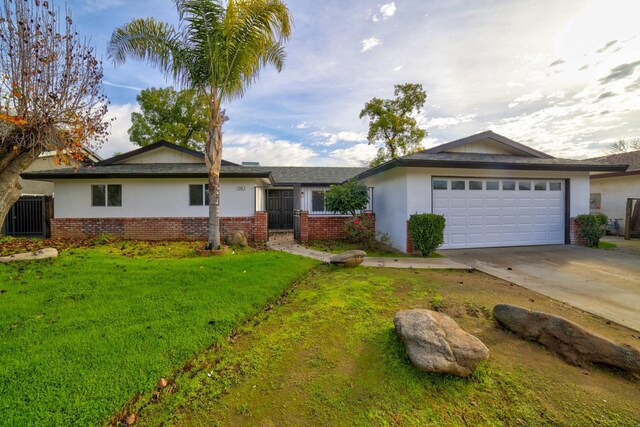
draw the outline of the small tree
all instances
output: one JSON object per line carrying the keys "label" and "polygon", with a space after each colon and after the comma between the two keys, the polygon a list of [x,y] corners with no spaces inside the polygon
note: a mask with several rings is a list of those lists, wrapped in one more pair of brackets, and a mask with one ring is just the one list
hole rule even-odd
{"label": "small tree", "polygon": [[374,98],[366,103],[359,116],[361,119],[366,117],[370,119],[368,137],[369,144],[375,144],[380,145],[377,155],[369,166],[373,167],[392,159],[422,150],[420,143],[427,135],[426,130],[419,128],[415,117],[420,114],[425,103],[427,95],[421,84],[406,83],[394,86],[394,99],[386,99]]}
{"label": "small tree", "polygon": [[141,146],[145,146],[161,140],[165,140],[195,150],[202,151],[206,140],[206,131],[208,126],[209,108],[206,97],[192,89],[187,89],[178,91],[171,87],[166,88],[151,88],[142,90],[136,99],[141,108],[141,113],[134,112],[131,116],[132,126],[128,131],[131,141]]}
{"label": "small tree", "polygon": [[352,180],[340,185],[333,185],[325,194],[325,206],[328,211],[355,216],[361,211],[365,210],[369,201],[368,189],[366,185],[360,181],[356,180]]}
{"label": "small tree", "polygon": [[19,175],[44,151],[56,151],[58,161],[84,158],[86,148],[95,149],[105,141],[108,134],[109,122],[104,120],[108,103],[102,91],[102,64],[96,59],[94,49],[76,34],[70,14],[60,15],[52,1],[24,0],[4,0],[0,12],[0,224],[20,194]]}
{"label": "small tree", "polygon": [[345,235],[348,241],[361,244],[368,248],[375,243],[375,224],[372,215],[357,215],[365,210],[369,201],[368,187],[360,181],[356,180],[351,180],[340,185],[333,185],[325,194],[325,206],[328,211],[337,212],[344,215],[348,214],[352,216],[346,220],[344,224],[344,229]]}

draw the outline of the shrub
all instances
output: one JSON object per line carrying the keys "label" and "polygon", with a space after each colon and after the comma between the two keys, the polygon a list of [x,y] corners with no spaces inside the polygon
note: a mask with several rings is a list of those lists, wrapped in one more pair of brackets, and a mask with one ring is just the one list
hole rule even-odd
{"label": "shrub", "polygon": [[374,219],[371,214],[364,214],[350,218],[345,221],[344,229],[346,238],[349,242],[361,244],[364,247],[369,249],[376,246]]}
{"label": "shrub", "polygon": [[607,216],[601,213],[596,214],[584,214],[576,216],[575,220],[580,229],[580,235],[584,238],[586,247],[598,247],[599,242],[604,233],[604,227],[607,220]]}
{"label": "shrub", "polygon": [[352,180],[339,185],[333,185],[325,194],[325,206],[328,211],[355,216],[359,212],[365,210],[369,201],[368,189],[365,184],[357,180]]}
{"label": "shrub", "polygon": [[445,219],[444,216],[435,214],[415,214],[410,216],[409,225],[409,229],[414,248],[421,252],[422,256],[428,256],[440,246],[442,245],[444,238]]}

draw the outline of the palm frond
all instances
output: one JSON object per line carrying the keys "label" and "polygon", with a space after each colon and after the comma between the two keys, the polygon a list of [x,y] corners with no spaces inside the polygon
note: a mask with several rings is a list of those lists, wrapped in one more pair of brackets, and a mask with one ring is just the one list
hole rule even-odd
{"label": "palm frond", "polygon": [[113,33],[107,49],[108,57],[116,64],[123,64],[128,57],[140,59],[159,69],[183,84],[188,83],[190,79],[189,67],[192,60],[188,47],[184,43],[180,34],[169,24],[150,18],[144,19],[135,19],[121,27],[117,28]]}

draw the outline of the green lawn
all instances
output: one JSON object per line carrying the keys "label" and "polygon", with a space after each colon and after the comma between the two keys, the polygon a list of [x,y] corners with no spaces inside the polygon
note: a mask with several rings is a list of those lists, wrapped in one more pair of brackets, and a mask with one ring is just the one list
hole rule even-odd
{"label": "green lawn", "polygon": [[[569,365],[540,345],[522,340],[496,326],[490,312],[496,303],[510,303],[562,315],[604,336],[639,347],[637,333],[530,291],[478,272],[408,270],[360,267],[348,270],[322,266],[310,272],[280,304],[253,317],[224,345],[203,353],[174,379],[179,388],[175,393],[148,394],[127,409],[139,415],[137,425],[227,426],[231,425],[274,426],[321,425],[338,426],[640,426],[640,378],[596,366],[585,369]],[[479,337],[490,349],[491,357],[468,379],[419,372],[410,363],[393,327],[395,311],[414,307],[436,308],[453,317],[463,328]]]}
{"label": "green lawn", "polygon": [[[0,265],[0,425],[12,426],[33,425],[92,425],[106,423],[135,395],[154,389],[159,377],[170,377],[203,349],[219,344],[243,321],[277,298],[296,280],[316,265],[314,261],[279,252],[230,253],[222,257],[199,258],[188,257],[192,252],[186,244],[164,244],[154,245],[119,243],[94,248],[65,250],[58,259],[24,264]],[[162,258],[174,254],[182,258]]]}

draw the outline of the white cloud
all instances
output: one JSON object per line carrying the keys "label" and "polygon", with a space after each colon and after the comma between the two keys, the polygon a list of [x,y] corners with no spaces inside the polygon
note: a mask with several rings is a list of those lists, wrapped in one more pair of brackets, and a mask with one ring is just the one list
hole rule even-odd
{"label": "white cloud", "polygon": [[375,146],[364,143],[359,143],[347,148],[334,150],[329,153],[329,157],[331,160],[331,164],[343,166],[367,166],[377,153],[377,149]]}
{"label": "white cloud", "polygon": [[324,131],[312,132],[311,136],[316,139],[315,145],[328,146],[332,146],[339,142],[363,142],[367,140],[366,134],[350,131],[342,131],[335,133],[328,132]]}
{"label": "white cloud", "polygon": [[545,96],[539,91],[533,91],[535,92],[528,93],[521,96],[517,98],[512,102],[508,104],[508,107],[511,108],[518,106],[521,103],[529,103],[537,101],[542,99]]}
{"label": "white cloud", "polygon": [[383,42],[375,37],[372,37],[367,39],[362,40],[362,48],[361,52],[365,52],[370,50],[379,45]]}
{"label": "white cloud", "polygon": [[309,128],[311,123],[307,121],[303,121],[295,125],[295,128],[298,129],[305,129]]}
{"label": "white cloud", "polygon": [[464,123],[471,122],[478,114],[469,114],[467,115],[460,115],[452,117],[442,117],[428,118],[422,122],[423,126],[427,128],[431,128],[435,127],[441,129],[449,127],[458,125]]}
{"label": "white cloud", "polygon": [[395,13],[397,9],[394,2],[390,2],[392,3],[384,4],[380,7],[380,11],[384,20],[392,17]]}
{"label": "white cloud", "polygon": [[401,65],[397,66],[392,69],[392,71],[397,72],[402,70],[403,66]]}
{"label": "white cloud", "polygon": [[244,161],[257,161],[263,166],[279,166],[283,165],[292,166],[297,166],[308,165],[317,157],[317,153],[299,143],[283,140],[274,139],[270,136],[259,134],[225,134],[223,141],[223,159],[238,163]]}
{"label": "white cloud", "polygon": [[127,131],[131,126],[131,113],[140,111],[138,104],[132,104],[110,105],[109,110],[106,116],[107,119],[115,118],[116,120],[112,122],[110,135],[108,141],[98,150],[98,154],[105,158],[111,157],[116,152],[126,152],[139,147],[131,142]]}

